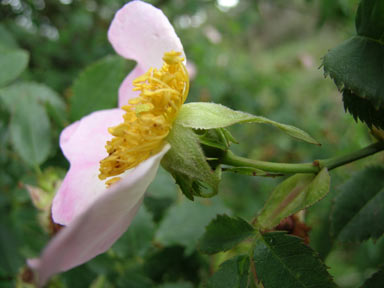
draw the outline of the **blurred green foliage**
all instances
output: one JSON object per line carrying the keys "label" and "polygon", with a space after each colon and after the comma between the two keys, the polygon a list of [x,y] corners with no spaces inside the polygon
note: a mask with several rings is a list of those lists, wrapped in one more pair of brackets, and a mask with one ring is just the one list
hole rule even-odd
{"label": "blurred green foliage", "polygon": [[[196,75],[192,82],[188,101],[211,101],[302,128],[322,143],[321,147],[301,143],[269,127],[249,125],[237,126],[229,130],[240,143],[232,146],[234,151],[251,158],[272,161],[301,162],[328,157],[360,148],[371,142],[368,129],[343,112],[341,97],[330,79],[324,79],[320,66],[322,57],[327,51],[354,33],[354,16],[358,1],[305,0],[240,0],[235,7],[226,7],[219,1],[201,0],[195,1],[159,0],[150,2],[161,8],[173,24],[184,46],[188,60],[195,67]],[[115,11],[123,5],[125,1],[109,0],[25,0],[1,0],[0,5],[0,242],[0,287],[14,287],[26,258],[36,257],[49,239],[49,233],[40,226],[43,213],[35,208],[26,189],[27,184],[42,188],[52,195],[57,181],[68,164],[58,148],[58,134],[67,124],[92,110],[112,107],[116,97],[112,99],[105,98],[89,106],[77,101],[76,93],[84,93],[84,87],[75,83],[78,77],[86,77],[104,61],[111,71],[110,91],[117,90],[117,86],[132,63],[118,59],[107,40],[106,33]],[[219,196],[213,199],[190,202],[181,195],[169,174],[162,169],[148,191],[144,205],[128,231],[109,251],[84,265],[55,277],[48,287],[201,287],[220,266],[219,273],[229,273],[241,267],[241,256],[232,259],[245,248],[240,246],[228,252],[210,256],[203,255],[196,248],[197,241],[203,235],[205,227],[218,213],[226,213],[252,220],[280,180],[223,173]],[[384,256],[384,243],[382,239],[344,246],[331,239],[329,217],[333,198],[339,193],[339,186],[359,168],[384,159],[379,155],[331,172],[332,178],[331,191],[327,197],[306,211],[306,223],[311,227],[310,246],[321,254],[339,287],[358,287],[376,271]],[[7,64],[14,56],[19,65],[11,67]],[[221,279],[213,277],[209,281],[209,285]]]}

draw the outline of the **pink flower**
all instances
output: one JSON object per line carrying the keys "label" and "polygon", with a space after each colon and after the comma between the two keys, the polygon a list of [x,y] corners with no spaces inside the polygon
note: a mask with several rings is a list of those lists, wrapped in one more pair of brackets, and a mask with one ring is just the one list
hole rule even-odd
{"label": "pink flower", "polygon": [[[171,146],[167,144],[162,145],[155,155],[149,157],[134,168],[128,170],[120,175],[121,179],[108,188],[99,178],[100,161],[106,158],[108,154],[105,148],[106,142],[112,139],[112,135],[108,132],[108,128],[121,124],[125,110],[117,109],[97,111],[68,126],[62,133],[60,137],[60,145],[65,157],[70,161],[70,168],[64,180],[53,201],[52,208],[52,217],[55,222],[66,226],[47,245],[39,259],[33,259],[28,261],[29,266],[36,272],[37,283],[40,287],[54,274],[70,269],[81,264],[106,251],[127,229],[140,206],[146,189],[155,177],[161,159]],[[172,26],[164,14],[158,9],[146,3],[139,1],[134,1],[127,4],[116,13],[109,30],[108,35],[110,41],[117,53],[126,58],[137,60],[137,65],[123,82],[119,90],[119,108],[127,104],[130,99],[137,97],[140,93],[132,91],[132,81],[144,73],[151,67],[158,68],[162,67],[162,56],[171,50],[183,52],[183,47]]]}

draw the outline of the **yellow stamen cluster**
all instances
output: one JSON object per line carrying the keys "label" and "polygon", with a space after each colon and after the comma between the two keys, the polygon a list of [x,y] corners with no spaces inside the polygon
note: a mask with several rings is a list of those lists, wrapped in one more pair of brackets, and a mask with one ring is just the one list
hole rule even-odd
{"label": "yellow stamen cluster", "polygon": [[[133,81],[134,91],[141,91],[139,97],[130,100],[128,105],[121,107],[126,112],[123,117],[124,122],[115,127],[109,128],[109,132],[115,137],[110,141],[105,146],[109,156],[100,161],[99,178],[102,180],[122,174],[123,172],[136,166],[153,155],[161,151],[164,145],[164,141],[168,134],[180,108],[186,99],[189,89],[189,77],[180,52],[171,51],[164,54],[163,58],[164,62],[163,67],[158,70],[152,68],[147,72]],[[111,185],[121,178],[115,177],[108,180],[106,184]]]}

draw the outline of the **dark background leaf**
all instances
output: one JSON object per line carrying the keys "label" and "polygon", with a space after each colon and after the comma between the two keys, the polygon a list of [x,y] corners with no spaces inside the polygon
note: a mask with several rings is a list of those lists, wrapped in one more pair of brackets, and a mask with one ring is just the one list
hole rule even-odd
{"label": "dark background leaf", "polygon": [[356,26],[357,34],[361,35],[381,41],[384,40],[384,2],[379,0],[362,0],[359,6],[356,17]]}
{"label": "dark background leaf", "polygon": [[133,67],[133,61],[128,61],[118,56],[107,56],[84,70],[76,80],[73,86],[73,95],[70,99],[70,117],[72,121],[77,120],[86,115],[97,110],[99,110],[117,107],[118,93],[118,89],[122,81]]}
{"label": "dark background leaf", "polygon": [[206,288],[234,288],[247,287],[248,280],[249,266],[249,256],[245,255],[241,255],[228,260],[221,264],[218,271],[209,279],[206,285]]}
{"label": "dark background leaf", "polygon": [[2,67],[0,70],[0,87],[2,87],[14,80],[24,71],[27,66],[29,59],[29,54],[25,51],[20,49],[16,50],[9,50],[5,49],[0,46],[0,67]]}
{"label": "dark background leaf", "polygon": [[143,257],[148,250],[152,247],[152,241],[155,231],[155,227],[151,215],[143,205],[132,222],[128,231],[114,244],[112,249],[118,256],[122,258],[129,257]]}
{"label": "dark background leaf", "polygon": [[332,225],[331,228],[332,233],[338,240],[350,242],[362,241],[369,238],[378,239],[384,232],[384,167],[369,167],[353,175],[340,189],[340,193],[336,198],[331,216]]}
{"label": "dark background leaf", "polygon": [[19,99],[28,98],[32,98],[45,108],[48,106],[51,107],[58,116],[62,121],[66,121],[66,104],[57,92],[45,85],[34,82],[21,81],[0,90],[0,98],[3,102],[6,108],[10,111],[17,109],[18,101],[25,101]]}
{"label": "dark background leaf", "polygon": [[37,101],[35,98],[29,97],[24,97],[19,100],[14,111],[12,111],[10,126],[11,140],[14,146],[14,148],[18,153],[22,159],[32,167],[37,167],[47,159],[51,151],[52,146],[51,139],[51,128],[49,119],[45,110]]}
{"label": "dark background leaf", "polygon": [[384,271],[382,268],[381,270],[372,275],[363,285],[362,288],[379,288],[383,287],[384,279]]}
{"label": "dark background leaf", "polygon": [[181,246],[175,245],[176,246],[171,246],[155,251],[147,259],[146,263],[144,263],[144,270],[154,282],[171,282],[176,281],[181,278],[194,283],[199,283],[200,278],[198,272],[198,267],[205,264],[204,260],[197,252],[189,253],[185,253],[185,248]]}
{"label": "dark background leaf", "polygon": [[196,247],[199,239],[204,233],[206,225],[219,213],[225,213],[228,211],[219,199],[213,199],[211,202],[204,205],[197,201],[193,202],[185,200],[180,203],[178,203],[169,209],[160,224],[155,237],[156,241],[164,245],[173,245],[177,244],[187,247],[187,253],[193,251]]}

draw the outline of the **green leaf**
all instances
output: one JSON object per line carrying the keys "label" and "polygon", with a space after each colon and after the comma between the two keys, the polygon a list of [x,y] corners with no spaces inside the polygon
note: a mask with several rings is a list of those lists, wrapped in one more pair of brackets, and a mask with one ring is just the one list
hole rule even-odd
{"label": "green leaf", "polygon": [[364,283],[362,287],[367,288],[381,288],[383,287],[384,279],[384,270],[382,269],[380,270],[374,274]]}
{"label": "green leaf", "polygon": [[361,35],[380,41],[384,40],[384,33],[383,35],[384,27],[384,2],[379,0],[362,0],[359,6],[356,17],[356,26],[357,34]]}
{"label": "green leaf", "polygon": [[186,128],[177,124],[174,124],[172,129],[166,140],[171,144],[171,148],[162,160],[161,165],[170,172],[186,196],[193,199],[193,195],[200,196],[200,185],[208,185],[212,191],[208,196],[217,194],[220,180],[220,169],[213,171],[207,162],[204,154],[199,144],[199,138],[190,128]]}
{"label": "green leaf", "polygon": [[9,32],[3,24],[0,24],[0,47],[12,49],[13,48],[18,48],[18,45],[14,37],[11,32]]}
{"label": "green leaf", "polygon": [[197,245],[198,241],[204,233],[204,228],[217,214],[229,212],[219,201],[214,198],[210,205],[204,205],[197,202],[193,203],[189,201],[184,201],[170,208],[169,209],[163,219],[156,233],[155,240],[165,245],[169,246],[172,245],[182,245],[186,247],[189,252],[193,251]]}
{"label": "green leaf", "polygon": [[376,42],[361,36],[355,36],[334,49],[330,50],[324,58],[323,62],[325,75],[329,75],[334,81],[343,94],[343,100],[345,108],[348,111],[357,119],[358,118],[369,126],[373,125],[384,128],[384,121],[382,116],[384,107],[384,84],[381,77],[383,72],[382,68],[384,64],[384,46]]}
{"label": "green leaf", "polygon": [[70,117],[72,121],[77,120],[86,115],[97,110],[112,108],[117,108],[118,90],[121,83],[128,73],[132,68],[132,62],[129,62],[117,56],[107,56],[88,67],[82,72],[76,80],[73,86],[73,95],[70,99]]}
{"label": "green leaf", "polygon": [[21,98],[30,98],[49,109],[59,118],[62,123],[66,122],[66,107],[64,102],[58,94],[53,90],[47,86],[33,82],[18,82],[18,83],[7,87],[0,90],[0,98],[4,104],[7,109],[11,112],[15,110]]}
{"label": "green leaf", "polygon": [[343,101],[345,110],[352,114],[356,122],[359,119],[364,122],[370,127],[373,125],[383,128],[384,126],[384,118],[382,117],[383,111],[382,109],[376,109],[372,106],[371,102],[367,99],[361,98],[351,91],[344,88],[342,92],[343,94]]}
{"label": "green leaf", "polygon": [[218,271],[208,280],[206,287],[209,288],[238,288],[247,287],[249,266],[249,257],[245,255],[241,255],[228,260],[221,264]]}
{"label": "green leaf", "polygon": [[135,288],[153,288],[154,284],[150,278],[141,271],[134,271],[136,270],[131,271],[125,268],[124,271],[117,281],[117,287],[122,288],[126,287]]}
{"label": "green leaf", "polygon": [[89,266],[87,263],[86,265],[82,265],[77,267],[73,269],[71,269],[61,274],[61,278],[65,284],[66,287],[76,288],[89,287],[94,280],[97,276],[97,274],[89,270],[88,266]]}
{"label": "green leaf", "polygon": [[260,239],[255,244],[253,259],[258,279],[262,282],[265,288],[324,288],[337,287],[334,283],[326,268],[315,251],[303,243],[301,239],[281,232],[273,232],[262,235]]}
{"label": "green leaf", "polygon": [[270,124],[278,128],[289,135],[298,139],[314,144],[320,144],[315,140],[309,134],[293,126],[279,123],[261,116],[257,116],[246,113],[240,111],[236,111],[222,105],[213,103],[205,103],[199,102],[197,103],[189,103],[182,106],[175,122],[182,126],[197,129],[206,129],[224,128],[239,123],[253,123]]}
{"label": "green leaf", "polygon": [[21,97],[18,102],[15,108],[12,112],[10,124],[10,130],[11,140],[15,150],[27,164],[33,167],[37,167],[47,159],[51,150],[51,132],[49,119],[44,108],[37,102],[36,98],[30,97]]}
{"label": "green leaf", "polygon": [[0,47],[0,67],[3,67],[0,70],[0,87],[4,86],[14,80],[24,71],[27,66],[29,60],[29,56],[28,52],[20,49],[14,50],[10,50],[4,49]]}
{"label": "green leaf", "polygon": [[[183,246],[172,246],[170,247],[165,247],[156,251],[146,259],[145,263],[143,263],[143,267],[146,274],[154,281],[158,283],[161,282],[174,282],[183,279],[187,281],[193,281],[196,285],[200,279],[200,266],[204,264],[202,257],[196,252],[187,254]],[[132,287],[128,285],[122,287]]]}
{"label": "green leaf", "polygon": [[369,126],[374,125],[384,129],[384,121],[382,116],[384,108],[384,84],[382,80],[384,61],[384,15],[384,6],[382,1],[364,0],[360,2],[357,14],[356,23],[357,35],[351,38],[335,48],[330,50],[323,59],[324,73],[332,78],[339,89],[343,94],[343,100],[345,109],[353,115],[356,119],[358,118]]}
{"label": "green leaf", "polygon": [[174,283],[166,283],[162,284],[157,288],[192,288],[195,286],[190,282],[176,282]]}
{"label": "green leaf", "polygon": [[252,236],[254,232],[254,228],[244,220],[240,218],[232,218],[226,215],[218,215],[206,228],[206,230],[203,236],[199,242],[199,248],[203,253],[212,254],[222,251],[228,250],[232,248],[244,240]]}
{"label": "green leaf", "polygon": [[[8,275],[6,276],[14,275],[18,270],[22,264],[23,260],[20,254],[19,249],[19,244],[14,232],[15,231],[8,229],[9,223],[3,223],[4,219],[3,217],[0,226],[0,251],[1,255],[0,260],[0,275]],[[4,215],[1,216],[4,217]]]}
{"label": "green leaf", "polygon": [[108,287],[108,282],[105,276],[106,275],[99,275],[92,283],[89,287],[90,288],[103,288]]}
{"label": "green leaf", "polygon": [[169,197],[157,197],[151,196],[147,194],[145,198],[144,199],[144,205],[153,216],[153,221],[157,223],[161,220],[164,215],[165,211],[172,205],[173,201],[173,199]]}
{"label": "green leaf", "polygon": [[328,193],[330,185],[330,177],[326,168],[323,168],[317,175],[309,174],[297,174],[288,178],[277,186],[270,196],[257,219],[259,225],[264,229],[269,229],[274,227],[279,224],[281,220],[295,213],[312,205],[323,198]]}
{"label": "green leaf", "polygon": [[336,199],[331,216],[331,232],[338,240],[351,242],[362,241],[370,238],[377,239],[384,233],[384,229],[383,225],[384,219],[384,167],[370,167],[358,172],[340,188],[341,192]]}

